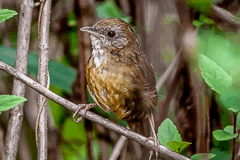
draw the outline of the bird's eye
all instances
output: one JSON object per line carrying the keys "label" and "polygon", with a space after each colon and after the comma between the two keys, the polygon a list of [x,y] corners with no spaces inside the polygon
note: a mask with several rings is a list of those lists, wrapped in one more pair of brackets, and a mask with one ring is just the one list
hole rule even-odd
{"label": "bird's eye", "polygon": [[110,31],[106,34],[110,37],[112,38],[117,34],[113,31]]}

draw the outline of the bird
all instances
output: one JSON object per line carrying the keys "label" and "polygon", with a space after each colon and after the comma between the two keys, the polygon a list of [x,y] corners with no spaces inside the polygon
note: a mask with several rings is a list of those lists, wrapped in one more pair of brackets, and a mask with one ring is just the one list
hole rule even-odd
{"label": "bird", "polygon": [[[148,60],[142,49],[139,41],[135,33],[129,24],[119,18],[106,18],[100,20],[92,26],[83,27],[79,30],[90,33],[90,37],[92,48],[92,54],[89,59],[86,66],[86,78],[88,90],[92,98],[99,107],[105,111],[114,113],[118,119],[125,120],[129,126],[134,126],[134,124],[147,120],[148,118],[151,128],[152,137],[146,140],[153,140],[157,148],[159,142],[156,135],[154,127],[154,119],[153,115],[158,98],[157,97],[156,83],[152,65]],[[85,111],[86,111],[95,106],[94,104],[86,107]]]}

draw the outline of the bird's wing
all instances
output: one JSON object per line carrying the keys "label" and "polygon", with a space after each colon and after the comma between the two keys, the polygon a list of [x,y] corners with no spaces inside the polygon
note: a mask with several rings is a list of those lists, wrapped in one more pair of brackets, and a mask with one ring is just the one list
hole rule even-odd
{"label": "bird's wing", "polygon": [[154,106],[151,107],[154,107],[156,105],[157,101],[157,93],[155,85],[156,87],[156,82],[154,74],[153,69],[150,63],[147,59],[145,54],[140,54],[137,59],[138,59],[137,67],[140,71],[141,72],[144,84],[143,94],[144,98],[149,99],[151,100]]}

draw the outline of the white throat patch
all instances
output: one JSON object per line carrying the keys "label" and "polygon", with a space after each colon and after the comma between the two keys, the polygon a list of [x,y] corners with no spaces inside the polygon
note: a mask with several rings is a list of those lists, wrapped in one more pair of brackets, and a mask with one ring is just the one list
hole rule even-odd
{"label": "white throat patch", "polygon": [[94,59],[94,62],[97,68],[100,66],[101,66],[101,65],[103,61],[105,62],[107,61],[106,52],[104,55],[104,51],[105,50],[101,49],[100,40],[94,36],[91,35],[90,38],[91,36],[92,50],[93,48],[92,53],[92,55]]}

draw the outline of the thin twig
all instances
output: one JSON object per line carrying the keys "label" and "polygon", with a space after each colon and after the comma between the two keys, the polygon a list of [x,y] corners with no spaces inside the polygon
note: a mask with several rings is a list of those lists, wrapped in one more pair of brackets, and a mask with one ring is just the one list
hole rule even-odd
{"label": "thin twig", "polygon": [[[233,139],[232,148],[232,156],[231,160],[235,160],[235,149],[236,151],[235,146],[236,142],[236,138]],[[233,134],[237,133],[237,115],[234,114],[234,133]]]}
{"label": "thin twig", "polygon": [[[51,91],[47,89],[38,83],[34,81],[17,70],[1,61],[0,62],[0,69],[9,74],[13,76],[41,94],[55,102],[74,112],[78,109],[78,105],[75,104],[57,95]],[[79,110],[79,115],[103,126],[118,133],[127,137],[132,140],[136,141],[144,146],[149,149],[154,150],[156,149],[153,142],[151,141],[147,141],[146,143],[147,138],[137,133],[125,128],[122,126],[102,117],[90,111],[87,111],[86,114],[83,110]],[[168,157],[175,160],[190,160],[190,159],[184,156],[174,152],[161,145],[157,146],[157,150],[160,154],[160,155]]]}
{"label": "thin twig", "polygon": [[206,101],[206,109],[207,123],[207,133],[206,142],[207,152],[208,154],[210,150],[209,146],[210,148],[210,138],[211,134],[210,125],[210,113],[209,98],[209,91],[208,86],[205,82],[205,95],[206,99],[205,97]]}
{"label": "thin twig", "polygon": [[[17,46],[16,62],[15,64],[16,70],[15,68],[16,72],[17,70],[23,74],[27,74],[27,66],[29,47],[30,35],[31,29],[32,13],[34,5],[34,4],[32,0],[23,0],[20,6],[19,21],[18,33]],[[3,159],[5,160],[9,160],[16,159],[17,152],[19,143],[21,129],[23,117],[23,103],[20,104],[10,110],[10,114],[7,132],[5,141],[5,145]],[[14,79],[13,85],[13,89],[12,94],[24,97],[25,93],[25,84],[21,82],[16,79]]]}
{"label": "thin twig", "polygon": [[158,81],[156,85],[157,92],[159,92],[163,85],[166,81],[174,69],[175,68],[178,66],[179,61],[180,57],[180,52],[181,54],[182,49],[180,49],[176,56],[168,67],[164,73]]}
{"label": "thin twig", "polygon": [[43,6],[45,2],[45,0],[40,0],[40,6],[38,18],[38,39],[40,37],[40,33],[41,29],[40,30],[41,22],[42,14],[43,10]]}
{"label": "thin twig", "polygon": [[[79,64],[78,72],[79,76],[78,82],[80,79],[80,87],[81,103],[85,103],[84,104],[88,103],[87,94],[85,74],[85,58],[85,53],[91,53],[90,44],[90,43],[89,39],[85,39],[83,35],[84,33],[79,30],[78,31],[78,36],[79,60]],[[87,10],[89,6],[87,0],[76,0],[77,6],[76,5],[77,9],[80,12],[76,12],[77,24],[78,28],[82,28],[81,27],[90,25],[90,20],[88,14],[84,14],[83,10],[84,11]],[[91,121],[85,119],[84,124],[87,134],[87,146],[88,158],[89,160],[93,160],[94,158],[93,154],[92,139],[92,125]]]}
{"label": "thin twig", "polygon": [[127,141],[127,137],[126,137],[122,135],[121,135],[113,149],[113,150],[109,159],[110,160],[117,160],[119,156],[121,151],[122,151],[122,147],[123,148],[126,141]]}

